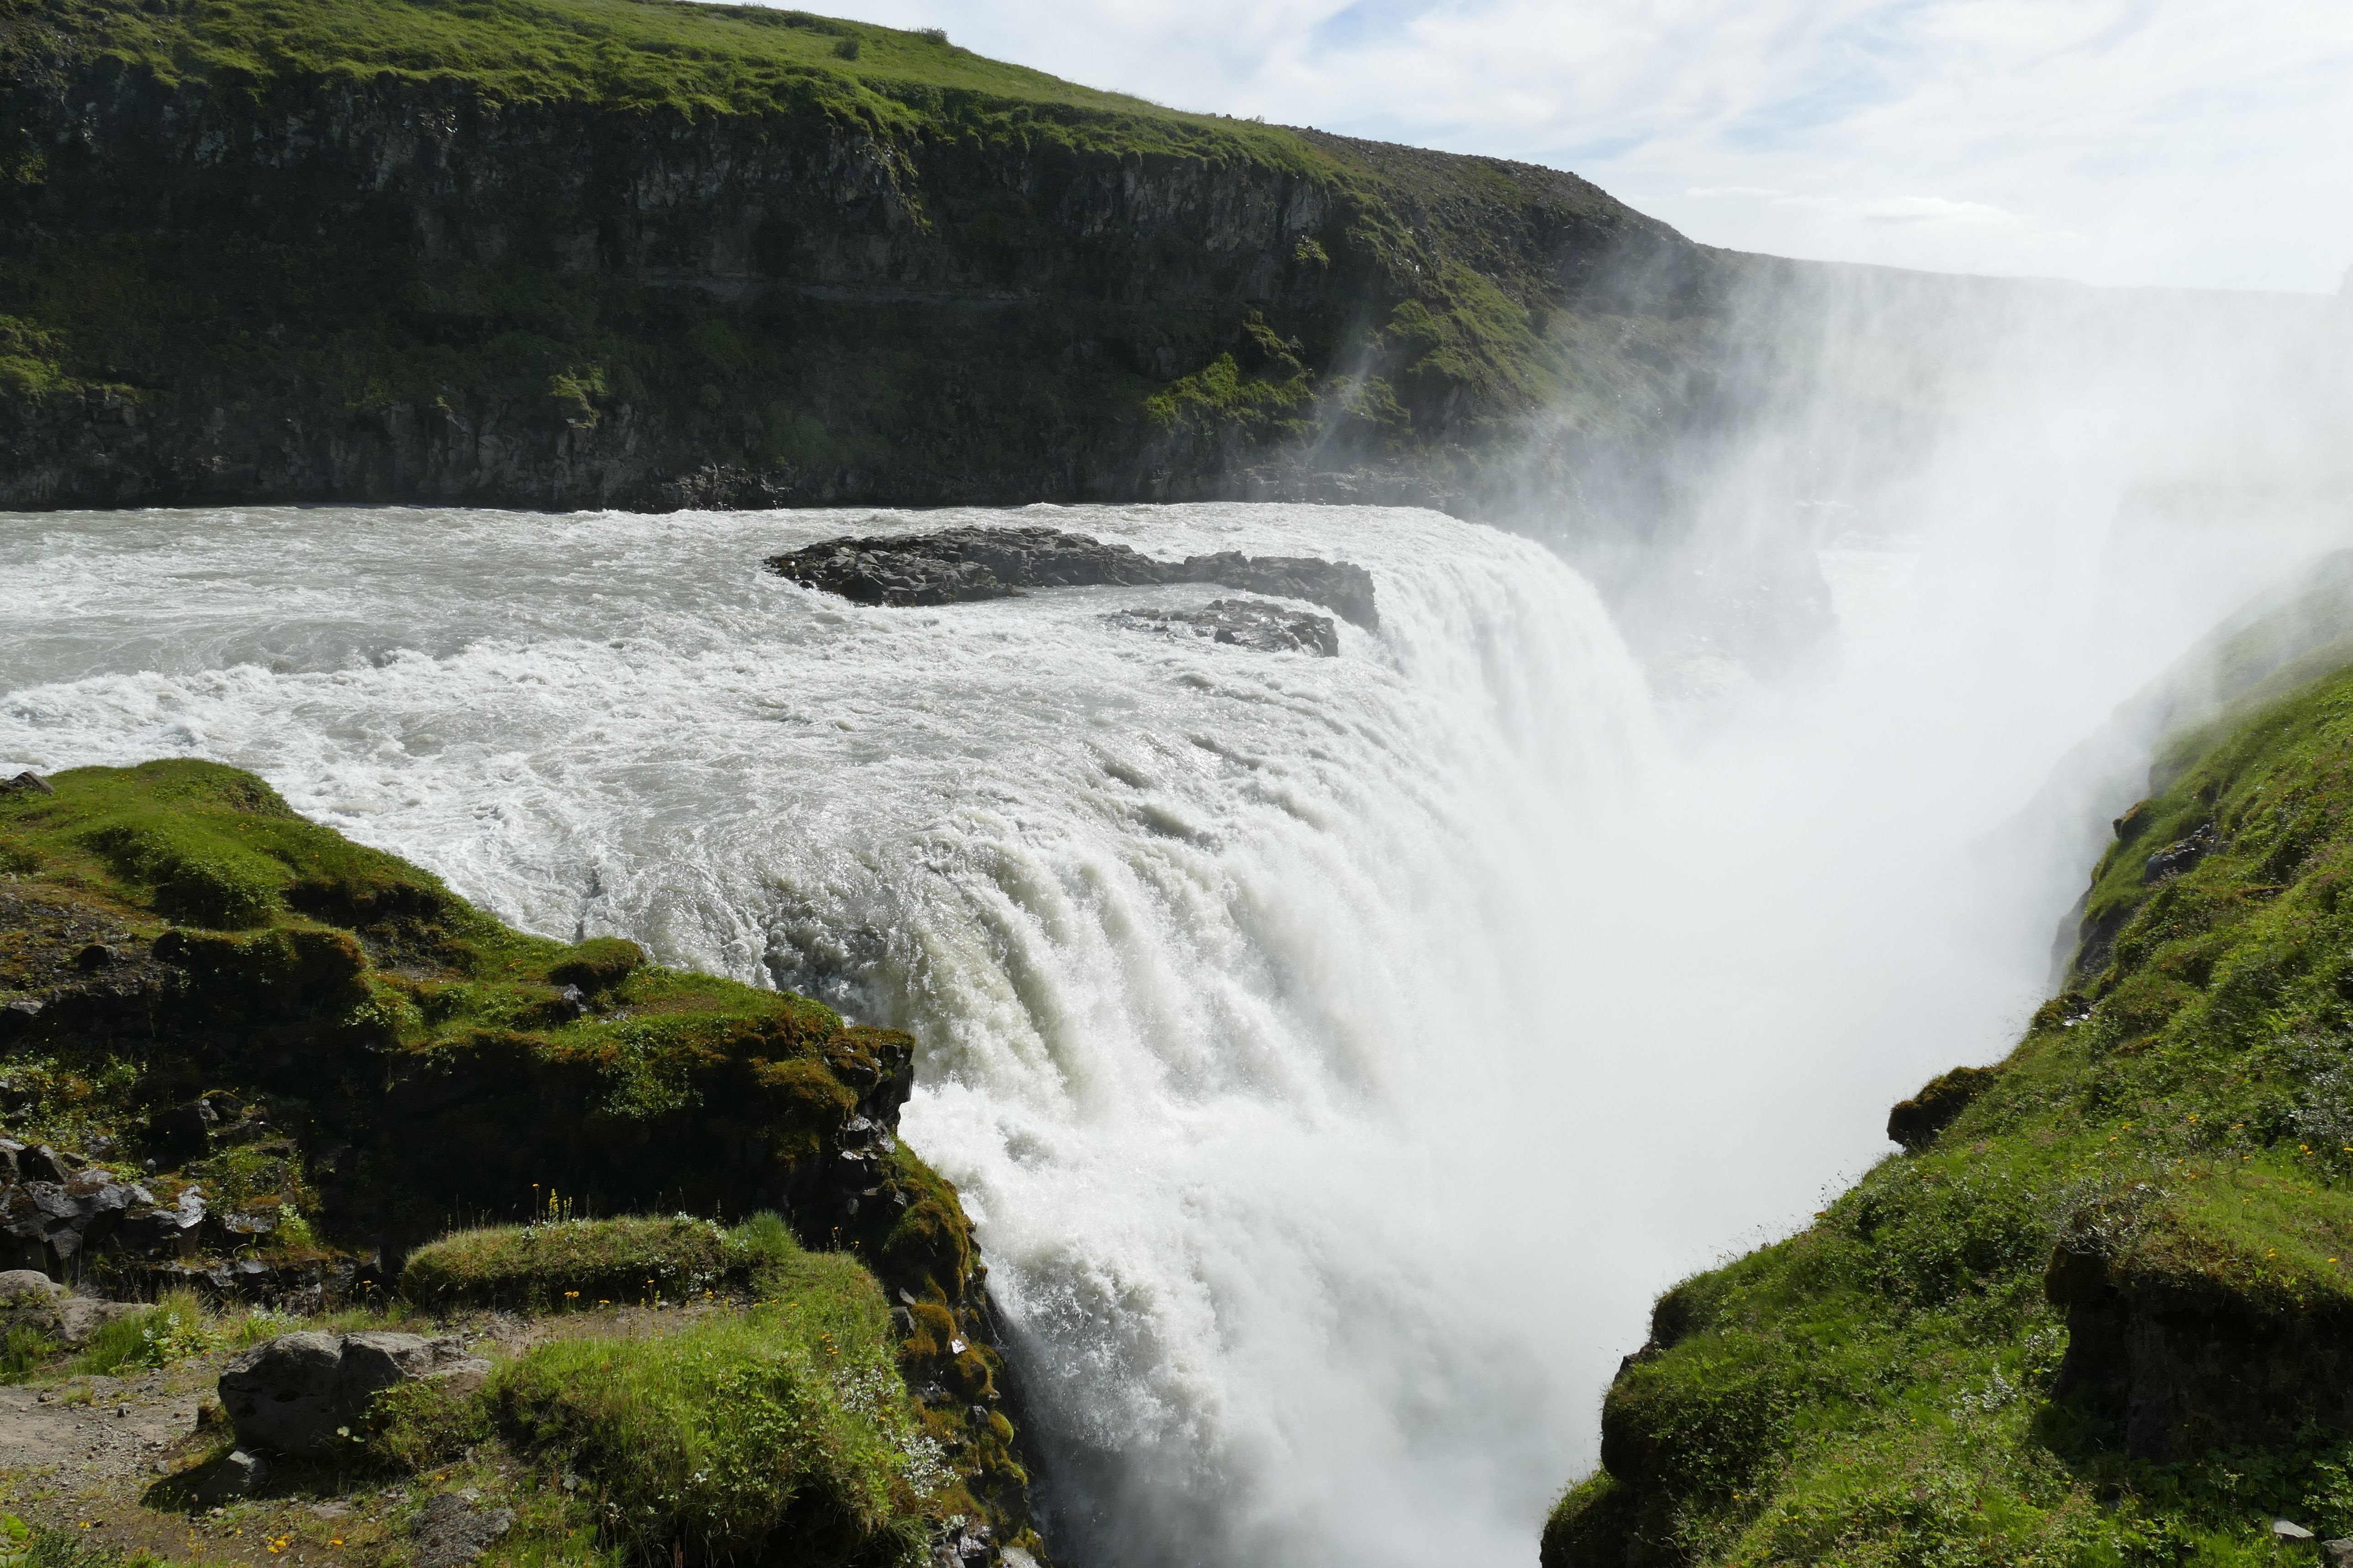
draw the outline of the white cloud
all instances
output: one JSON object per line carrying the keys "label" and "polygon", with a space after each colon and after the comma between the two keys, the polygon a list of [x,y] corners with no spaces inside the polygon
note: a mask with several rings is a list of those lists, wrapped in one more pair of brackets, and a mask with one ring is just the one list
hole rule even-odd
{"label": "white cloud", "polygon": [[1704,240],[1751,248],[1960,270],[2052,272],[2112,282],[2333,290],[2353,252],[2353,8],[2337,0],[1145,0],[1084,5],[1066,0],[834,0],[842,13],[901,26],[944,25],[961,44],[1065,76],[1170,103],[1568,167]]}

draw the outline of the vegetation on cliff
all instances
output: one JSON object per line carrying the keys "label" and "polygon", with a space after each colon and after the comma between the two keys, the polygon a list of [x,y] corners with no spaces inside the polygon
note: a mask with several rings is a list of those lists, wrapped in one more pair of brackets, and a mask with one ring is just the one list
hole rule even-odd
{"label": "vegetation on cliff", "polygon": [[1603,445],[1684,413],[1714,270],[1704,254],[1569,174],[1176,111],[981,58],[942,38],[771,9],[642,0],[0,0],[0,505],[212,499],[403,499],[659,506],[835,500],[940,501],[1251,493],[1305,483],[1303,464],[1411,472],[1419,497],[1472,485],[1540,409]]}
{"label": "vegetation on cliff", "polygon": [[[0,784],[0,1267],[35,1269],[194,1320],[197,1300],[296,1311],[698,1310],[691,1342],[655,1333],[599,1352],[594,1376],[563,1359],[588,1352],[531,1350],[492,1381],[495,1428],[520,1456],[555,1447],[619,1492],[723,1439],[696,1408],[712,1376],[807,1436],[806,1470],[861,1522],[835,1561],[862,1560],[888,1541],[985,1521],[1002,1542],[1026,1530],[1026,1474],[1016,1456],[971,1229],[953,1189],[895,1140],[896,1116],[912,1083],[912,1041],[895,1031],[854,1027],[809,1000],[654,966],[627,941],[548,942],[504,928],[423,871],[300,817],[253,775],[183,759]],[[729,1555],[789,1514],[794,1482],[771,1494],[738,1487],[661,1524],[704,1558]],[[160,1319],[110,1327],[123,1356],[153,1358]],[[652,1525],[614,1518],[593,1529],[648,1556]],[[629,1410],[659,1427],[639,1443],[611,1425]],[[8,1352],[20,1376],[39,1359],[12,1326]]]}
{"label": "vegetation on cliff", "polygon": [[1998,1068],[1942,1078],[1890,1121],[1905,1145],[1795,1237],[1679,1285],[1657,1303],[1650,1342],[1627,1364],[1604,1401],[1601,1471],[1567,1494],[1545,1532],[1546,1564],[1813,1563],[1936,1564],[2273,1563],[2298,1539],[2275,1534],[2275,1519],[2333,1539],[2353,1531],[2353,668],[2321,676],[2291,663],[2251,699],[2170,742],[2095,874],[2071,982]]}

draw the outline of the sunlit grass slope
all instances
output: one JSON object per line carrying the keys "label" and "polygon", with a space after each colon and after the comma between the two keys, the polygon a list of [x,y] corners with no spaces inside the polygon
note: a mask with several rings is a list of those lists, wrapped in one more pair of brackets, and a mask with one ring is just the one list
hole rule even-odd
{"label": "sunlit grass slope", "polygon": [[963,49],[938,32],[911,32],[761,6],[699,5],[684,0],[176,0],[165,5],[130,0],[6,0],[0,12],[20,26],[55,28],[89,40],[98,53],[173,81],[192,77],[260,91],[279,81],[313,75],[368,83],[387,76],[422,82],[458,82],[486,97],[515,105],[572,100],[639,112],[670,109],[692,117],[817,110],[896,130],[944,119],[1093,148],[1248,153],[1304,163],[1315,159],[1293,134],[1248,122],[1177,112],[1136,98],[1092,89]]}
{"label": "sunlit grass slope", "polygon": [[1545,1533],[1547,1568],[1609,1563],[2222,1563],[2317,1561],[2316,1549],[2274,1534],[2280,1517],[2326,1538],[2353,1535],[2353,668],[2251,700],[2170,744],[2094,877],[2078,972],[1997,1071],[1958,1086],[1911,1140],[1795,1237],[1679,1285],[1657,1304],[1651,1342],[1617,1379],[1603,1407],[1603,1469],[1566,1494]]}

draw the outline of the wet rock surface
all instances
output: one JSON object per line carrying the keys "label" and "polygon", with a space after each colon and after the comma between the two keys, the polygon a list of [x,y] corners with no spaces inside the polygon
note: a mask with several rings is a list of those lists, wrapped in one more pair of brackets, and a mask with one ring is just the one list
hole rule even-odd
{"label": "wet rock surface", "polygon": [[1298,652],[1322,657],[1337,657],[1340,639],[1330,617],[1257,601],[1219,600],[1198,609],[1147,608],[1122,611],[1104,617],[1108,623],[1120,628],[1195,638],[1265,652]]}
{"label": "wet rock surface", "polygon": [[1206,584],[1316,604],[1366,629],[1377,629],[1378,620],[1371,574],[1353,563],[1297,557],[1250,557],[1231,552],[1191,556],[1177,562],[1159,561],[1123,545],[1043,527],[995,529],[966,526],[927,534],[839,538],[769,558],[767,568],[797,583],[862,604],[909,607],[985,601],[1044,587]]}
{"label": "wet rock surface", "polygon": [[333,1453],[367,1417],[370,1402],[378,1391],[412,1379],[479,1380],[489,1373],[488,1362],[467,1356],[456,1339],[428,1341],[415,1335],[379,1331],[338,1335],[306,1331],[285,1335],[237,1358],[223,1371],[218,1386],[221,1403],[243,1447],[299,1457]]}

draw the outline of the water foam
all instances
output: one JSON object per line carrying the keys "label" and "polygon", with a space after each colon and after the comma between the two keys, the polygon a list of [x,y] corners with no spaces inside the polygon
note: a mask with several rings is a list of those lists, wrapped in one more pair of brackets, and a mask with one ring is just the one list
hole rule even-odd
{"label": "water foam", "polygon": [[1063,1538],[1094,1563],[1525,1562],[1547,1497],[1590,1452],[1592,1399],[1679,1237],[1641,1237],[1640,1202],[1611,1203],[1632,1082],[1574,997],[1605,984],[1625,913],[1594,889],[1627,885],[1625,827],[1664,763],[1642,682],[1588,586],[1536,546],[1424,512],[1207,506],[1022,512],[1166,555],[1226,549],[1354,559],[1376,574],[1383,630],[1342,629],[1342,658],[1258,654],[1113,627],[1109,611],[1208,600],[1223,589],[1071,590],[924,612],[859,609],[763,575],[759,555],[836,533],[927,527],[1003,513],[575,516],[321,510],[13,519],[0,541],[0,616],[20,632],[0,661],[0,755],[47,769],[193,752],[256,768],[307,814],[431,867],[502,916],[554,936],[627,932],[670,961],[797,987],[919,1035],[921,1084],[904,1131],[968,1195],[1047,1454]]}

